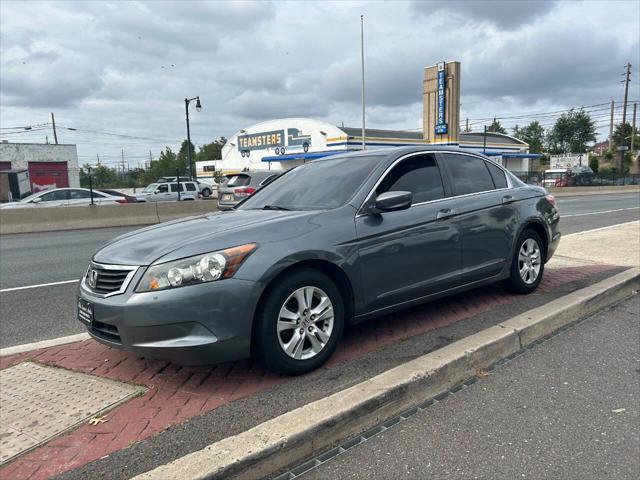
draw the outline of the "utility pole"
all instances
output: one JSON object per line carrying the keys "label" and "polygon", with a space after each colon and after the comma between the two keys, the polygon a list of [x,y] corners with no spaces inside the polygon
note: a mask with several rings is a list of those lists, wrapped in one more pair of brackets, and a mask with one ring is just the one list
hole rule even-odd
{"label": "utility pole", "polygon": [[123,181],[124,179],[124,168],[125,164],[124,157],[124,151],[122,148],[121,153],[121,168],[122,176],[121,174]]}
{"label": "utility pole", "polygon": [[613,138],[614,118],[614,107],[615,103],[612,99],[611,104],[610,122],[609,143],[609,151],[613,151]]}
{"label": "utility pole", "polygon": [[55,143],[56,145],[58,144],[58,140],[57,135],[55,121],[54,113],[52,112],[51,111],[51,115],[52,121],[53,131]]}
{"label": "utility pole", "polygon": [[[631,68],[631,64],[627,63],[626,67],[626,71],[623,75],[626,77],[624,81],[625,85],[623,109],[622,132],[625,132],[626,118],[627,105],[628,95],[628,90],[630,79]],[[623,175],[624,165],[624,161],[625,149],[620,150],[619,160],[618,171],[620,175]],[[622,145],[618,145],[619,150],[621,147],[626,146],[626,140],[623,133],[621,141]]]}
{"label": "utility pole", "polygon": [[100,166],[100,161],[99,154],[96,154],[97,160],[97,165]]}
{"label": "utility pole", "polygon": [[469,120],[467,116],[466,121],[465,132],[469,132]]}
{"label": "utility pole", "polygon": [[637,102],[634,103],[633,114],[632,126],[631,135],[631,146],[630,148],[632,157],[631,172],[629,173],[636,174],[640,173],[640,165],[638,165],[638,161],[636,157],[634,149],[635,147],[636,122]]}
{"label": "utility pole", "polygon": [[361,15],[361,65],[362,73],[361,71],[362,81],[361,95],[362,109],[362,149],[365,150],[366,148],[366,143],[365,138],[366,134],[365,123],[365,74],[364,51],[364,15]]}
{"label": "utility pole", "polygon": [[486,141],[487,131],[487,127],[488,126],[484,125],[484,129],[483,144],[483,153],[487,154],[486,153]]}
{"label": "utility pole", "polygon": [[630,150],[632,154],[633,155],[635,144],[636,123],[637,103],[636,101],[633,105],[632,130],[631,128],[631,143]]}

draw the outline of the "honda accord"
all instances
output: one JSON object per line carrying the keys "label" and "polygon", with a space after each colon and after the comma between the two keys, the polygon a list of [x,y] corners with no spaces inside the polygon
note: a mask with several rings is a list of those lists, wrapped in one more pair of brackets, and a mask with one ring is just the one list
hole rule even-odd
{"label": "honda accord", "polygon": [[534,291],[543,277],[545,264],[552,256],[560,240],[559,215],[554,199],[543,188],[524,184],[502,166],[481,155],[451,147],[422,146],[383,149],[330,156],[292,168],[230,210],[197,216],[141,229],[115,239],[95,253],[78,289],[78,317],[93,338],[107,345],[145,357],[166,359],[184,365],[209,364],[254,356],[274,371],[298,375],[318,367],[332,355],[346,326],[489,283],[503,281],[509,289],[524,294]]}

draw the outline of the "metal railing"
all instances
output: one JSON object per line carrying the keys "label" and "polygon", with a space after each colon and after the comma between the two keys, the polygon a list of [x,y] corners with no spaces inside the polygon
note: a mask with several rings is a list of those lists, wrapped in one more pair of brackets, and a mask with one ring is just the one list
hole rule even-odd
{"label": "metal railing", "polygon": [[[534,172],[512,171],[512,173],[525,183],[534,185],[555,186],[611,186],[640,185],[640,174],[630,174],[622,176],[616,173],[598,174],[577,174],[573,176],[559,178],[555,175],[548,178],[545,172]],[[553,181],[553,185],[549,184]]]}

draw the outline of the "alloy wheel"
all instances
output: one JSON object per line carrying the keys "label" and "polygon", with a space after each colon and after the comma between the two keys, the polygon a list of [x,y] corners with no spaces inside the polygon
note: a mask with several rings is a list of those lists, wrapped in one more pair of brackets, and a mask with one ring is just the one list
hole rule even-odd
{"label": "alloy wheel", "polygon": [[280,347],[288,356],[297,360],[305,360],[315,357],[326,345],[330,340],[334,325],[334,311],[332,303],[328,295],[318,287],[306,286],[297,289],[287,298],[280,310],[277,322],[277,334]]}
{"label": "alloy wheel", "polygon": [[541,255],[538,243],[533,238],[527,238],[523,243],[519,251],[518,260],[518,267],[521,279],[528,285],[534,284],[539,275],[541,267]]}

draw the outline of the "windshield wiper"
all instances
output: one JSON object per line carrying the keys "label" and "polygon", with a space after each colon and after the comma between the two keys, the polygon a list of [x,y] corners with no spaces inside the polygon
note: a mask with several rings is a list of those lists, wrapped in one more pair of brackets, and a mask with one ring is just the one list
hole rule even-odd
{"label": "windshield wiper", "polygon": [[262,210],[280,210],[289,211],[292,209],[283,206],[275,205],[264,205],[262,208]]}

